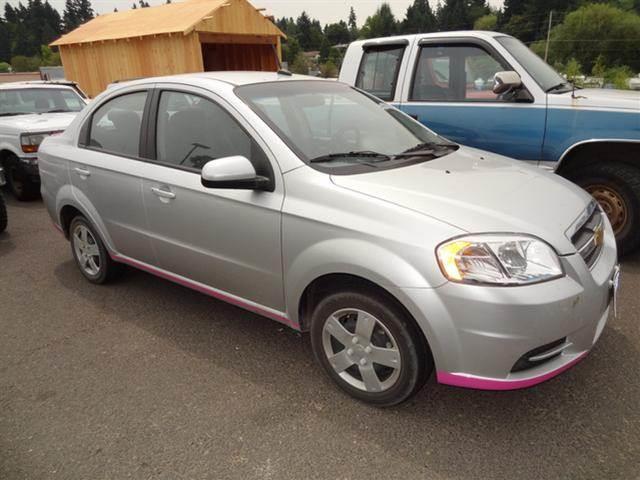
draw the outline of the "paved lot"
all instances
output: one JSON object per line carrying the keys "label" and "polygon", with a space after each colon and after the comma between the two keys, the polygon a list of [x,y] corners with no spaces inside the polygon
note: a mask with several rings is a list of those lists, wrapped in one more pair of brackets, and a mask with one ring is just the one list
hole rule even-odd
{"label": "paved lot", "polygon": [[624,261],[620,316],[608,324],[598,345],[585,361],[560,377],[527,391],[498,393],[463,390],[430,383],[413,401],[393,410],[379,410],[357,403],[336,390],[312,360],[309,338],[257,316],[141,272],[130,271],[114,285],[99,287],[85,282],[72,262],[67,242],[52,227],[41,202],[22,204],[9,200],[10,230],[0,237],[0,479],[18,479],[313,479],[550,478],[640,479],[640,349],[640,257]]}

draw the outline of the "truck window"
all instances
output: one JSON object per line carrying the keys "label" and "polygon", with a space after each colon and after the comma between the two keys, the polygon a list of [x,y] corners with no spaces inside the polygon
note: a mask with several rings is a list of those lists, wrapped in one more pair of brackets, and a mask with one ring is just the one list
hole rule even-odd
{"label": "truck window", "polygon": [[381,45],[383,46],[370,47],[365,49],[356,81],[356,87],[360,88],[383,100],[389,101],[393,99],[399,70],[405,47],[404,45]]}
{"label": "truck window", "polygon": [[499,97],[492,92],[494,74],[500,71],[511,70],[504,61],[497,59],[481,47],[467,44],[445,45],[422,45],[414,74],[410,99],[416,101],[501,101]]}

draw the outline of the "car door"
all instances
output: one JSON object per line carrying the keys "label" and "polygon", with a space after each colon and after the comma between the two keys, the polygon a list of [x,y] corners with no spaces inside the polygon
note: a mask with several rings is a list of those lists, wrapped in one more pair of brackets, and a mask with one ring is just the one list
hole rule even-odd
{"label": "car door", "polygon": [[450,40],[423,39],[416,44],[405,80],[400,108],[439,134],[459,143],[524,160],[538,161],[541,157],[546,115],[546,107],[544,96],[535,96],[524,88],[518,95],[497,95],[492,92],[494,74],[500,71],[514,70],[500,54],[488,44],[478,39]]}
{"label": "car door", "polygon": [[[150,140],[154,161],[148,164],[143,185],[143,194],[149,226],[158,260],[158,266],[163,270],[279,312],[284,310],[281,249],[281,211],[283,200],[283,186],[278,168],[267,147],[244,120],[220,99],[194,87],[180,90],[160,89],[156,92],[155,114],[150,123]],[[276,187],[274,192],[204,188],[199,173],[206,162],[234,155],[243,155],[251,161],[259,174],[274,178]]]}
{"label": "car door", "polygon": [[79,152],[69,164],[71,181],[75,188],[78,196],[83,196],[81,203],[90,204],[96,217],[92,220],[101,222],[106,230],[113,247],[118,254],[147,263],[155,262],[150,240],[145,233],[146,229],[146,217],[142,200],[140,171],[143,164],[140,154],[142,124],[149,93],[146,88],[126,91],[105,101],[89,115],[81,129],[79,143]]}

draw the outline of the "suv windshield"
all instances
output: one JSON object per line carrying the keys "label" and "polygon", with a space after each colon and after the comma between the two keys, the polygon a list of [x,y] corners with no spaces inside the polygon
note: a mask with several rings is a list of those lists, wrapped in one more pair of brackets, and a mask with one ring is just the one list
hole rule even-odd
{"label": "suv windshield", "polygon": [[341,173],[355,173],[367,168],[389,168],[441,156],[458,147],[439,136],[398,110],[345,84],[325,81],[310,81],[304,80],[255,84],[237,87],[236,94],[256,112],[288,145],[302,160],[321,170],[328,169],[336,173],[336,169],[349,169]]}
{"label": "suv windshield", "polygon": [[85,105],[84,101],[81,98],[75,91],[69,88],[14,88],[10,89],[0,89],[0,116],[6,116],[39,113],[72,112],[80,111]]}
{"label": "suv windshield", "polygon": [[558,87],[562,85],[567,85],[567,90],[572,88],[567,81],[561,76],[550,66],[521,42],[513,37],[505,36],[500,36],[495,38],[523,67],[533,78],[546,93],[554,90],[555,93],[562,93]]}

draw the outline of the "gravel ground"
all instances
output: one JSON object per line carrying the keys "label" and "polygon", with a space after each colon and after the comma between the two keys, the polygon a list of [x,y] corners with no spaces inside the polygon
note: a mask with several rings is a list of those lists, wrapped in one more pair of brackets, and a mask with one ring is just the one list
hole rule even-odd
{"label": "gravel ground", "polygon": [[640,479],[640,295],[640,256],[624,260],[618,319],[611,318],[597,346],[583,362],[561,376],[529,390],[499,393],[464,390],[431,383],[411,401],[395,409],[380,410],[355,402],[337,390],[314,363],[308,338],[276,323],[139,271],[129,271],[115,285],[95,286],[85,281],[72,262],[68,242],[53,228],[41,202],[19,203],[9,199],[10,229],[0,237],[0,479],[295,479],[468,479],[472,478],[547,479]]}

